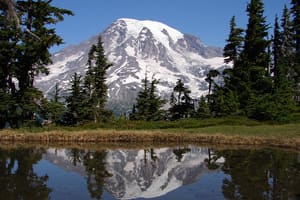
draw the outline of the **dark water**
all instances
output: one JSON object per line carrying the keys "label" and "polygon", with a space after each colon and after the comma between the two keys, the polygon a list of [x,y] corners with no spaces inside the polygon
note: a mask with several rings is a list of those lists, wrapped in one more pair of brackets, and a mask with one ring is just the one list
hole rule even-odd
{"label": "dark water", "polygon": [[248,199],[252,200],[269,199],[300,199],[300,153],[291,151],[266,149],[228,149],[208,148],[192,146],[180,146],[182,147],[161,148],[127,149],[126,148],[110,150],[81,149],[31,148],[0,148],[0,199],[26,199],[30,200],[39,199],[109,199],[170,199],[174,200],[191,199]]}

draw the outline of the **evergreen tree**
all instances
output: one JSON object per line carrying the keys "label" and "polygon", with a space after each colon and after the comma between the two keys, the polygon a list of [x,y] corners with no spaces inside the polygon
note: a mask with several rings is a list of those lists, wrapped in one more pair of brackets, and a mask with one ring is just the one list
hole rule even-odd
{"label": "evergreen tree", "polygon": [[281,54],[281,45],[282,47],[281,35],[280,28],[277,15],[276,15],[274,27],[273,44],[273,68],[274,78],[275,88],[277,84],[278,86],[279,84],[279,72],[280,74],[279,65],[279,61]]}
{"label": "evergreen tree", "polygon": [[[244,78],[246,73],[243,70],[241,66],[242,61],[241,58],[241,53],[243,50],[242,46],[244,41],[243,33],[243,29],[237,28],[235,21],[235,17],[232,17],[230,24],[230,32],[228,40],[227,38],[227,43],[225,47],[223,56],[225,57],[225,63],[233,62],[233,67],[225,69],[222,74],[223,86],[219,86],[214,83],[216,85],[213,91],[213,95],[209,95],[208,97],[211,98],[209,105],[212,112],[214,116],[222,116],[228,114],[234,114],[238,113],[239,108],[240,104],[238,100],[243,99],[242,95],[239,99],[237,94],[242,94],[241,92],[245,92],[247,87],[247,83]],[[218,73],[217,76],[221,76]]]}
{"label": "evergreen tree", "polygon": [[54,122],[55,123],[59,123],[61,119],[61,118],[66,111],[66,109],[64,105],[60,102],[48,101],[47,99],[43,99],[42,102],[41,107],[39,113],[44,120],[46,119],[47,120],[46,122],[50,123]]}
{"label": "evergreen tree", "polygon": [[[291,25],[289,11],[285,5],[283,12],[283,14],[281,22],[282,31],[281,32],[280,28],[277,17],[276,16],[274,28],[273,51],[273,60],[274,65],[273,69],[274,75],[274,87],[278,89],[288,82],[292,82],[291,74],[293,74],[293,65],[295,64],[293,61],[294,54],[293,41],[293,37],[291,29]],[[290,85],[286,87],[290,88],[292,86]]]}
{"label": "evergreen tree", "polygon": [[236,94],[233,90],[231,90],[226,87],[215,86],[210,105],[210,109],[213,115],[213,116],[218,117],[226,116],[235,115],[239,114],[239,105],[238,98]]}
{"label": "evergreen tree", "polygon": [[283,12],[283,16],[281,22],[282,31],[280,32],[277,18],[275,21],[274,36],[273,44],[274,64],[274,89],[273,93],[272,98],[273,103],[275,103],[275,107],[270,106],[269,110],[272,109],[270,112],[272,118],[278,121],[288,121],[291,115],[295,110],[295,105],[293,99],[292,80],[290,76],[294,65],[293,58],[293,41],[291,24],[290,19],[289,11],[285,5]]}
{"label": "evergreen tree", "polygon": [[107,100],[107,94],[106,75],[107,69],[113,65],[109,63],[106,59],[102,41],[100,36],[97,44],[92,46],[89,53],[88,62],[88,70],[85,77],[84,84],[84,90],[86,97],[85,111],[86,115],[90,115],[92,112],[92,116],[86,118],[90,118],[92,117],[95,122],[103,118],[106,113],[107,113],[105,109],[105,104]]}
{"label": "evergreen tree", "polygon": [[136,114],[137,114],[136,110],[136,106],[137,105],[133,104],[132,110],[130,114],[129,115],[129,119],[132,120],[137,120],[137,118]]}
{"label": "evergreen tree", "polygon": [[223,55],[225,58],[225,63],[233,62],[233,64],[237,63],[238,59],[239,59],[240,53],[242,49],[243,35],[242,37],[243,29],[238,28],[236,27],[235,16],[233,16],[230,22],[230,32],[229,37],[226,41],[227,43],[223,51],[224,51]]}
{"label": "evergreen tree", "polygon": [[149,83],[147,76],[145,74],[145,79],[143,79],[143,88],[138,94],[136,101],[136,105],[133,105],[132,113],[130,114],[130,118],[134,120],[144,120],[151,121],[160,120],[162,119],[164,115],[164,111],[162,109],[163,104],[165,104],[165,101],[160,98],[156,93],[156,85],[159,83],[158,80],[154,79]]}
{"label": "evergreen tree", "polygon": [[81,76],[76,73],[72,76],[72,77],[70,81],[71,87],[70,91],[70,95],[66,98],[67,108],[68,109],[66,115],[64,120],[63,118],[65,124],[76,124],[81,121],[83,120],[84,108],[84,104],[83,106],[84,101],[84,97],[82,92],[81,81],[82,83]]}
{"label": "evergreen tree", "polygon": [[295,92],[295,98],[299,105],[300,103],[300,1],[298,0],[292,0],[291,2],[292,6],[291,10],[292,16],[292,23],[294,35],[294,41],[295,53],[294,57],[295,63],[293,67],[293,74],[291,74],[291,75],[293,79],[293,84]]}
{"label": "evergreen tree", "polygon": [[[268,35],[268,27],[266,23],[266,19],[264,16],[264,3],[260,0],[251,0],[247,7],[247,10],[249,18],[247,27],[246,32],[244,44],[244,48],[242,52],[244,67],[251,72],[251,68],[260,67],[264,70],[268,69],[270,60],[270,55],[266,51],[270,43],[270,41],[266,39]],[[250,76],[251,79],[251,73]]]}
{"label": "evergreen tree", "polygon": [[[251,98],[249,102],[247,110],[248,112],[248,116],[259,120],[269,120],[284,121],[288,121],[291,114],[294,110],[294,103],[292,97],[291,82],[288,77],[289,77],[289,72],[292,67],[292,51],[292,41],[290,24],[289,19],[289,13],[287,8],[285,7],[283,12],[283,16],[281,25],[283,30],[281,32],[279,25],[277,16],[275,20],[273,43],[273,60],[274,84],[271,90],[264,93]],[[267,86],[272,84],[264,84]]]}
{"label": "evergreen tree", "polygon": [[294,41],[293,28],[293,24],[290,18],[291,18],[289,8],[288,10],[287,6],[284,6],[283,14],[281,22],[282,31],[281,36],[281,56],[283,56],[287,66],[288,70],[287,74],[290,80],[291,75],[294,73],[293,67],[295,64],[294,49]]}
{"label": "evergreen tree", "polygon": [[[249,117],[261,120],[287,120],[289,116],[294,110],[293,102],[291,100],[291,87],[290,82],[293,66],[293,44],[290,18],[288,9],[285,7],[281,24],[282,32],[276,16],[274,31],[273,41],[273,71],[270,71],[271,58],[271,54],[269,46],[270,42],[267,38],[268,34],[268,27],[266,23],[264,15],[263,17],[264,7],[262,0],[251,0],[247,7],[249,19],[244,40],[244,42],[236,43],[237,45],[243,43],[244,45],[239,54],[230,54],[238,51],[229,51],[232,44],[228,43],[224,49],[224,56],[227,56],[225,62],[233,61],[233,68],[224,70],[223,74],[224,86],[219,86],[215,84],[212,95],[209,95],[210,109],[214,116],[220,116],[245,113]],[[234,18],[231,19],[231,32],[227,42],[232,41],[230,39],[235,26]],[[208,76],[207,80],[213,83]]]}
{"label": "evergreen tree", "polygon": [[150,115],[148,119],[146,120],[160,120],[162,119],[164,115],[164,110],[163,112],[162,107],[165,103],[165,101],[160,98],[156,93],[156,86],[159,82],[158,80],[154,79],[153,78],[150,84],[149,93],[149,113]]}
{"label": "evergreen tree", "polygon": [[137,112],[136,116],[138,120],[146,120],[149,115],[149,95],[149,82],[147,77],[145,74],[145,78],[142,81],[143,85],[142,86],[142,90],[138,93],[136,101],[136,106]]}
{"label": "evergreen tree", "polygon": [[208,103],[210,103],[210,99],[213,83],[214,85],[214,78],[218,76],[219,74],[220,73],[216,70],[210,70],[208,74],[207,73],[207,78],[205,79],[206,83],[207,81],[209,85],[208,88],[209,86],[208,91]]}
{"label": "evergreen tree", "polygon": [[191,91],[186,87],[185,87],[183,82],[179,79],[176,84],[171,95],[171,97],[170,101],[171,107],[169,110],[171,119],[175,119],[186,118],[190,117],[193,113],[194,111],[194,105],[190,96]]}
{"label": "evergreen tree", "polygon": [[83,165],[84,165],[87,176],[86,180],[87,182],[87,188],[90,194],[91,198],[92,199],[96,199],[100,200],[102,199],[105,182],[105,179],[112,176],[106,169],[105,165],[106,161],[107,152],[102,150],[103,151],[88,151],[84,156]]}
{"label": "evergreen tree", "polygon": [[204,96],[201,96],[199,103],[199,106],[196,113],[196,117],[202,119],[209,118],[211,116],[209,107]]}
{"label": "evergreen tree", "polygon": [[[19,121],[32,120],[35,112],[38,108],[37,100],[42,99],[42,96],[33,85],[34,79],[36,75],[42,73],[47,74],[48,70],[46,66],[51,63],[51,56],[48,50],[52,45],[58,45],[62,43],[62,39],[55,33],[55,29],[51,25],[55,24],[64,19],[64,15],[72,15],[71,11],[55,7],[51,5],[52,1],[33,0],[21,1],[1,1],[0,4],[0,60],[0,90],[10,96],[10,99],[14,101],[15,106],[6,108],[11,109],[5,112],[14,113],[13,116],[18,115]],[[8,121],[17,121],[12,119],[5,119]],[[25,95],[28,99],[24,100]],[[18,114],[20,110],[22,113]]]}
{"label": "evergreen tree", "polygon": [[42,105],[40,109],[40,114],[46,119],[51,121],[52,122],[59,122],[60,119],[63,114],[66,110],[64,104],[59,100],[63,97],[60,96],[61,88],[60,88],[58,83],[56,83],[54,89],[52,96],[52,98],[49,102],[47,99],[43,99],[42,101]]}
{"label": "evergreen tree", "polygon": [[[273,85],[269,70],[270,62],[270,56],[267,50],[269,46],[270,42],[267,38],[268,34],[268,28],[264,15],[264,3],[260,0],[251,0],[247,7],[247,10],[249,18],[247,27],[246,32],[244,44],[244,48],[241,54],[241,63],[239,63],[238,70],[235,70],[235,76],[239,76],[238,89],[237,94],[239,94],[239,98],[241,109],[246,111],[246,113],[252,112],[248,108],[257,106],[255,98],[256,98],[267,93],[271,93]],[[249,105],[249,103],[253,104],[255,105]]]}
{"label": "evergreen tree", "polygon": [[61,98],[60,94],[61,90],[60,86],[59,88],[59,83],[56,83],[54,89],[53,93],[53,97],[52,101],[56,103],[58,103]]}

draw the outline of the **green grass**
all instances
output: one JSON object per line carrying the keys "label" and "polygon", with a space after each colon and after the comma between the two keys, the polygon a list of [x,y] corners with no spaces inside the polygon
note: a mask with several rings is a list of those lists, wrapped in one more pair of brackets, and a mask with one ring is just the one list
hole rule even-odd
{"label": "green grass", "polygon": [[35,127],[30,127],[14,130],[6,130],[0,131],[0,140],[7,141],[44,141],[83,142],[131,142],[135,143],[146,142],[176,142],[181,141],[220,144],[247,145],[266,145],[299,149],[300,145],[300,125],[297,121],[287,124],[276,124],[273,122],[261,122],[239,117],[232,117],[230,118],[214,118],[202,120],[196,119],[186,119],[175,121],[159,121],[151,122],[139,121],[117,120],[107,123],[89,123],[83,124],[73,127],[68,127],[51,125],[39,128]]}
{"label": "green grass", "polygon": [[256,126],[262,124],[256,121],[245,118],[211,118],[209,119],[202,120],[198,119],[183,119],[175,121],[135,121],[121,120],[117,120],[113,122],[100,124],[86,124],[81,127],[84,128],[108,128],[108,129],[112,128],[116,129],[135,130],[144,130],[167,129],[174,129],[179,128],[190,129],[197,128],[210,127],[220,125],[235,125]]}
{"label": "green grass", "polygon": [[163,132],[172,133],[179,133],[183,132],[188,133],[222,134],[227,135],[251,136],[284,137],[300,137],[300,114],[294,117],[293,123],[285,124],[277,124],[273,122],[260,122],[243,117],[212,118],[203,120],[195,119],[183,119],[176,121],[155,121],[151,122],[141,121],[117,120],[105,123],[88,123],[73,127],[59,126],[52,125],[41,127],[29,127],[16,130],[16,132],[20,132],[39,133],[53,131],[63,131],[67,132],[80,131],[95,130],[99,129],[108,130],[126,131],[135,130],[154,131],[158,130]]}
{"label": "green grass", "polygon": [[91,130],[100,129],[128,130],[154,130],[177,129],[196,129],[200,128],[220,126],[224,125],[229,126],[258,126],[263,124],[261,123],[247,118],[239,117],[234,118],[213,118],[201,120],[199,119],[183,119],[175,121],[131,121],[122,119],[104,123],[94,123],[92,122],[83,124],[76,126],[70,127],[66,126],[62,126],[50,125],[42,127],[24,127],[16,131],[36,132],[40,132],[60,130],[69,131]]}
{"label": "green grass", "polygon": [[182,132],[196,134],[200,133],[211,134],[219,134],[231,136],[244,136],[265,137],[288,138],[300,138],[300,124],[289,124],[285,125],[265,125],[249,126],[235,125],[231,126],[227,125],[220,125],[200,128],[186,129],[169,129],[168,132]]}

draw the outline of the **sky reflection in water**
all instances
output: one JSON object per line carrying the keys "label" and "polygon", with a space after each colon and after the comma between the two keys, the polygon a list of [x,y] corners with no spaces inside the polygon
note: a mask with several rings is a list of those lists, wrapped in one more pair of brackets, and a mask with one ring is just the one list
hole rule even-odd
{"label": "sky reflection in water", "polygon": [[214,149],[191,146],[170,148],[150,148],[129,150],[55,149],[28,148],[6,149],[0,149],[0,196],[10,199],[133,199],[254,199],[300,199],[300,153],[280,150],[262,149]]}

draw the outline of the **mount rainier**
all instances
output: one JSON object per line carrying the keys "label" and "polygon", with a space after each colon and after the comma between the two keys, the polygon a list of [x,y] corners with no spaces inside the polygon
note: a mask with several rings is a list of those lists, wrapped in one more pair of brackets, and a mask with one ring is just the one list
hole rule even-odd
{"label": "mount rainier", "polygon": [[[192,97],[198,98],[203,94],[207,92],[208,86],[205,81],[206,75],[210,69],[222,70],[225,66],[221,48],[209,47],[202,43],[198,37],[182,33],[162,23],[148,20],[142,21],[123,18],[112,23],[101,35],[107,59],[114,65],[107,72],[108,98],[108,107],[117,112],[123,112],[130,109],[141,87],[141,81],[146,75],[150,79],[153,77],[159,80],[158,88],[158,92],[161,97],[165,99],[169,99],[171,93],[178,79],[182,80],[186,86],[188,86],[192,93]],[[76,72],[84,75],[87,68],[87,61],[89,49],[92,45],[97,43],[98,36],[94,36],[88,40],[78,45],[68,47],[52,55],[53,64],[49,65],[50,75],[37,77],[35,85],[43,91],[47,96],[53,92],[55,83],[59,83],[65,94],[69,86],[70,77]]]}

